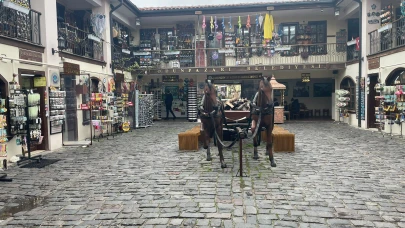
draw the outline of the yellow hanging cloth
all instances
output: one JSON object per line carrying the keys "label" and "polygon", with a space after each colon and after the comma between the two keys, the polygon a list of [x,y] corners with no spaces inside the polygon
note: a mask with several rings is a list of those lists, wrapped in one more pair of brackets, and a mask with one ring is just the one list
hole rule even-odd
{"label": "yellow hanging cloth", "polygon": [[269,40],[271,40],[273,36],[274,24],[273,20],[273,16],[267,13],[265,17],[264,24],[263,23],[264,35],[264,39]]}

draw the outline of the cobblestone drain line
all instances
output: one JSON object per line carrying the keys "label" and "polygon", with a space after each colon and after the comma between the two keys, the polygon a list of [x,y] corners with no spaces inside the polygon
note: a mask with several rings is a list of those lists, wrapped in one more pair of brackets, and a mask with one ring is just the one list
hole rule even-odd
{"label": "cobblestone drain line", "polygon": [[221,170],[216,148],[212,150],[213,162],[206,162],[204,149],[197,152],[177,152],[177,133],[193,127],[196,123],[158,122],[155,126],[125,134],[114,139],[101,141],[88,148],[68,148],[46,155],[47,158],[57,158],[62,160],[43,169],[23,169],[14,167],[7,172],[15,180],[10,183],[0,183],[0,209],[14,204],[10,198],[20,198],[29,196],[44,197],[44,204],[32,209],[15,214],[0,225],[2,227],[117,227],[125,226],[140,227],[382,227],[405,227],[405,141],[401,139],[386,139],[379,134],[329,122],[294,122],[282,126],[296,134],[296,153],[275,153],[277,168],[270,168],[268,159],[264,155],[264,143],[260,148],[260,161],[251,159],[253,148],[248,140],[244,146],[245,169],[249,176],[244,178],[235,177],[238,167],[237,146],[231,151],[224,150],[226,163],[232,168]]}

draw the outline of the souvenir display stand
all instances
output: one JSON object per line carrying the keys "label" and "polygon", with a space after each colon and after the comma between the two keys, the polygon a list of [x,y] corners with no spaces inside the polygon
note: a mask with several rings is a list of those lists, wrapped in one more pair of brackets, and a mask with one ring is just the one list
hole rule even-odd
{"label": "souvenir display stand", "polygon": [[144,128],[152,126],[153,122],[153,94],[139,94],[139,90],[136,91],[135,104],[135,118],[136,128]]}
{"label": "souvenir display stand", "polygon": [[161,120],[162,118],[162,89],[154,89],[151,91],[154,95],[154,102],[155,106],[154,113],[154,120]]}
{"label": "souvenir display stand", "polygon": [[274,107],[274,123],[279,124],[285,123],[284,122],[284,105],[283,107],[284,99],[284,92],[286,88],[286,87],[284,84],[278,83],[273,75],[270,81],[270,83],[273,89],[273,98],[274,96],[274,90],[281,90],[281,102],[279,106]]}
{"label": "souvenir display stand", "polygon": [[187,115],[187,119],[191,122],[196,122],[197,120],[198,115],[197,114],[198,110],[197,109],[197,87],[193,86],[189,86],[191,87],[188,87],[188,97],[187,108],[188,106]]}
{"label": "souvenir display stand", "polygon": [[[6,99],[0,99],[0,157],[3,167],[4,170],[8,169],[7,168],[7,144],[8,140],[7,125],[7,112],[8,112],[6,103]],[[7,178],[7,174],[1,173],[0,174],[0,182],[9,182],[13,180],[9,178]]]}
{"label": "souvenir display stand", "polygon": [[66,110],[66,102],[65,100],[66,96],[66,92],[64,91],[60,91],[57,89],[53,87],[54,88],[49,88],[50,108],[49,106],[50,114],[49,120],[50,122],[50,135],[62,133]]}
{"label": "souvenir display stand", "polygon": [[376,95],[375,99],[378,101],[378,106],[375,107],[376,126],[377,125],[378,125],[378,129],[382,134],[385,127],[384,114],[384,92],[383,87],[384,89],[384,84],[379,83],[375,85]]}
{"label": "souvenir display stand", "polygon": [[351,98],[347,97],[350,93],[349,91],[345,90],[336,90],[335,95],[336,93],[336,106],[338,107],[339,115],[339,125],[341,122],[341,118],[345,117],[344,116],[344,108],[348,105],[348,101],[350,101],[350,99]]}
{"label": "souvenir display stand", "polygon": [[[19,85],[15,83],[11,82],[9,87],[10,87],[9,107],[10,121],[10,134],[17,136],[16,141],[17,145],[22,145],[22,156],[17,163],[19,166],[22,162],[29,161],[35,161],[39,163],[43,157],[41,155],[35,156],[31,156],[31,146],[35,144],[41,144],[43,137],[41,134],[41,119],[39,115],[41,111],[40,108],[40,94],[32,92],[34,90],[21,90]],[[29,155],[26,158],[26,152]]]}
{"label": "souvenir display stand", "polygon": [[[403,137],[402,130],[402,125],[405,120],[405,95],[404,93],[405,89],[405,85],[397,85],[395,86],[384,86],[382,89],[382,95],[383,105],[381,105],[383,109],[383,113],[385,121],[384,120],[384,125],[387,124],[389,125],[389,131],[388,135],[393,137],[393,125],[397,124],[400,129],[400,133],[399,137]],[[385,134],[383,131],[383,137]]]}
{"label": "souvenir display stand", "polygon": [[109,134],[108,127],[111,123],[111,120],[109,120],[109,117],[107,101],[107,96],[106,94],[98,93],[92,93],[91,96],[90,100],[91,106],[91,112],[92,124],[94,132],[93,138],[98,140],[105,137],[108,139]]}

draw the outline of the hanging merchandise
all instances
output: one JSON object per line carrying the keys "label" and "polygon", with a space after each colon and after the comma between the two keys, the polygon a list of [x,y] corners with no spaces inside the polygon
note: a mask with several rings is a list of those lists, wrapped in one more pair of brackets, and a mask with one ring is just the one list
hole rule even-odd
{"label": "hanging merchandise", "polygon": [[225,21],[224,17],[223,17],[221,25],[222,25],[222,28],[225,33],[225,28],[226,30],[225,25]]}
{"label": "hanging merchandise", "polygon": [[259,15],[256,15],[255,24],[256,24],[255,29],[255,33],[257,34],[259,30]]}
{"label": "hanging merchandise", "polygon": [[246,24],[246,28],[250,29],[251,26],[250,21],[250,15],[248,15]]}
{"label": "hanging merchandise", "polygon": [[241,21],[241,17],[239,16],[238,24],[239,28],[240,33],[241,31],[242,25]]}
{"label": "hanging merchandise", "polygon": [[93,30],[96,36],[100,38],[100,37],[104,37],[103,36],[102,32],[103,33],[105,29],[105,15],[97,14],[92,14],[91,17],[91,24],[93,28]]}
{"label": "hanging merchandise", "polygon": [[258,19],[260,27],[260,29],[262,29],[263,21],[264,19],[262,15],[260,13],[260,15]]}
{"label": "hanging merchandise", "polygon": [[215,29],[215,33],[218,28],[217,20],[217,16],[215,16],[215,23],[214,21]]}
{"label": "hanging merchandise", "polygon": [[232,22],[232,16],[230,16],[228,24],[229,24],[229,28],[232,32],[233,29]]}
{"label": "hanging merchandise", "polygon": [[211,18],[210,23],[211,33],[212,33],[214,28],[213,19],[212,15]]}
{"label": "hanging merchandise", "polygon": [[206,23],[206,19],[204,14],[203,16],[202,27],[203,34],[205,34]]}
{"label": "hanging merchandise", "polygon": [[274,28],[273,18],[272,15],[266,14],[266,15],[263,27],[264,31],[264,39],[268,40],[272,40],[273,36],[273,32]]}

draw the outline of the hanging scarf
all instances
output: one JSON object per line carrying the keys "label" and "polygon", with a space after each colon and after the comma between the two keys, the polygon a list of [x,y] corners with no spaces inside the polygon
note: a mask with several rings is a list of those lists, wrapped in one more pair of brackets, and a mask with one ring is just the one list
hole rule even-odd
{"label": "hanging scarf", "polygon": [[250,15],[248,15],[247,19],[246,28],[250,29],[249,28],[251,27],[250,20]]}
{"label": "hanging scarf", "polygon": [[202,26],[204,32],[206,27],[206,22],[205,15],[203,17]]}
{"label": "hanging scarf", "polygon": [[222,28],[224,32],[225,30],[225,21],[224,16],[221,24],[222,24]]}
{"label": "hanging scarf", "polygon": [[232,17],[231,15],[228,23],[229,23],[229,29],[232,30],[233,29],[232,26]]}
{"label": "hanging scarf", "polygon": [[271,15],[267,14],[266,14],[263,26],[264,32],[264,39],[268,40],[272,40],[273,34],[272,34],[274,27],[273,21],[273,17]]}
{"label": "hanging scarf", "polygon": [[211,16],[210,26],[211,30],[211,34],[213,32],[214,26],[213,21],[213,17]]}

